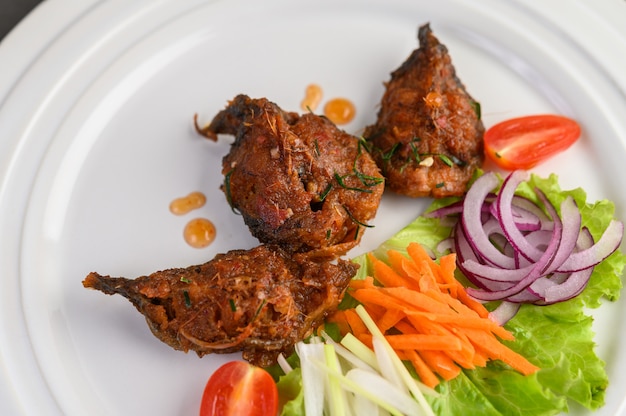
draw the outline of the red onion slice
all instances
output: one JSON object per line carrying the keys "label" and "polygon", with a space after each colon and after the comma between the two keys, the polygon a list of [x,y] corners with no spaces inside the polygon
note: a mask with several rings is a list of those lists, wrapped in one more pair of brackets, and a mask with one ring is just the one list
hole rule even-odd
{"label": "red onion slice", "polygon": [[501,326],[502,326],[515,316],[521,307],[521,303],[515,303],[506,301],[502,301],[489,315],[490,318]]}
{"label": "red onion slice", "polygon": [[483,228],[481,217],[483,203],[488,194],[498,186],[499,180],[493,171],[482,176],[475,181],[466,195],[463,205],[463,211],[461,215],[461,221],[467,240],[475,252],[480,253],[481,258],[486,262],[502,268],[514,268],[515,264],[513,260],[496,249],[490,242]]}
{"label": "red onion slice", "polygon": [[515,249],[523,256],[529,260],[535,261],[541,257],[542,252],[528,242],[520,230],[516,227],[513,216],[512,205],[513,196],[520,183],[527,179],[527,172],[518,170],[509,175],[504,181],[501,189],[496,201],[498,209],[498,220],[502,227],[504,233]]}
{"label": "red onion slice", "polygon": [[586,286],[593,271],[593,268],[586,269],[571,273],[567,279],[562,283],[546,288],[545,292],[541,294],[544,300],[542,304],[551,304],[568,300],[580,294]]}
{"label": "red onion slice", "polygon": [[558,267],[558,272],[567,272],[583,270],[598,264],[611,254],[618,249],[621,243],[624,230],[623,222],[612,220],[599,240],[592,246],[584,250],[574,253]]}
{"label": "red onion slice", "polygon": [[498,194],[492,194],[500,182],[494,172],[485,174],[475,181],[462,202],[431,212],[429,216],[442,218],[451,214],[458,220],[452,237],[454,243],[452,248],[457,254],[457,264],[460,271],[478,288],[468,288],[468,293],[480,302],[503,301],[492,314],[498,322],[505,322],[515,314],[521,303],[532,303],[545,305],[569,299],[577,295],[584,289],[595,266],[620,247],[624,230],[622,222],[612,220],[596,244],[586,228],[581,228],[581,214],[573,198],[569,196],[564,199],[560,207],[560,216],[556,208],[539,189],[534,190],[543,208],[530,199],[515,194],[519,185],[527,178],[527,172],[517,171],[510,174],[504,181]]}
{"label": "red onion slice", "polygon": [[541,190],[537,190],[537,194],[544,204],[549,214],[554,220],[554,225],[551,238],[546,249],[538,260],[533,265],[529,272],[520,280],[516,284],[505,290],[499,290],[488,292],[484,290],[469,288],[466,290],[471,296],[479,300],[488,301],[502,300],[514,295],[516,295],[524,290],[544,274],[544,270],[549,266],[558,250],[560,246],[563,229],[563,225],[555,209]]}

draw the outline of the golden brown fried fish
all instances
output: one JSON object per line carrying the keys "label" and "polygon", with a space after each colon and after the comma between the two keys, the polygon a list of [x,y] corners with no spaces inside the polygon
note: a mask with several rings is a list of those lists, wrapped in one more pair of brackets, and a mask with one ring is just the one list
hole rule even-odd
{"label": "golden brown fried fish", "polygon": [[383,178],[376,164],[366,149],[363,141],[339,129],[326,118],[310,113],[302,115],[286,112],[265,98],[253,99],[245,95],[238,95],[204,128],[197,130],[214,141],[220,133],[235,135],[235,139],[230,151],[223,159],[224,191],[233,209],[241,213],[252,234],[263,243],[277,244],[289,251],[297,252],[314,251],[321,257],[338,257],[358,244],[368,221],[375,216],[384,189]]}
{"label": "golden brown fried fish", "polygon": [[367,127],[364,135],[372,146],[372,152],[386,179],[386,186],[394,192],[414,197],[431,196],[436,198],[464,194],[467,189],[467,184],[476,169],[482,165],[484,159],[483,148],[484,127],[480,119],[480,106],[467,92],[456,74],[446,47],[440,43],[427,24],[419,28],[418,34],[420,45],[397,70],[392,73],[391,80],[387,83],[376,123]]}
{"label": "golden brown fried fish", "polygon": [[294,344],[309,335],[338,305],[350,280],[356,272],[358,265],[341,259],[335,263],[311,261],[305,254],[292,255],[277,247],[262,245],[250,250],[235,250],[219,255],[205,264],[161,271],[134,279],[118,278],[91,273],[83,281],[84,287],[96,289],[110,295],[119,294],[129,299],[146,318],[148,324],[155,336],[175,349],[184,351],[193,350],[200,356],[210,353],[227,353],[242,351],[244,359],[259,366],[267,366],[274,363],[279,353],[290,353]]}

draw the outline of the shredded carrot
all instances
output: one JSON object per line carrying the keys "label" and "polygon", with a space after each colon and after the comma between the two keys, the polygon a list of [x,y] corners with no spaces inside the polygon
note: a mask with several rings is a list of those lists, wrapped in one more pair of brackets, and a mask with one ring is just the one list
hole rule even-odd
{"label": "shredded carrot", "polygon": [[419,377],[422,382],[427,386],[433,388],[440,382],[437,377],[430,367],[429,367],[415,350],[408,349],[410,350],[403,350],[402,353],[404,359],[410,361]]}
{"label": "shredded carrot", "polygon": [[454,362],[449,356],[440,351],[430,351],[427,350],[419,352],[420,356],[433,371],[441,376],[444,380],[448,381],[454,378],[460,374],[461,368],[457,365]]}
{"label": "shredded carrot", "polygon": [[351,281],[350,286],[353,289],[374,288],[374,281],[373,277],[367,275],[364,279],[360,279],[354,280]]}
{"label": "shredded carrot", "polygon": [[405,315],[401,310],[397,309],[388,309],[377,323],[380,330],[384,333],[398,324],[405,316]]}
{"label": "shredded carrot", "polygon": [[[430,387],[435,387],[440,379],[451,380],[463,370],[486,365],[489,360],[500,360],[525,375],[535,373],[539,368],[501,342],[503,340],[514,340],[514,336],[489,318],[489,312],[483,305],[470,297],[455,276],[456,256],[452,254],[441,257],[438,261],[433,260],[424,248],[415,242],[406,247],[408,256],[393,250],[388,251],[388,264],[370,254],[368,258],[372,266],[373,275],[361,280],[353,280],[350,284],[350,295],[364,306],[389,343],[402,359],[411,362],[421,382]],[[347,328],[361,341],[372,348],[372,336],[353,309],[347,309],[334,315],[330,321],[337,322],[341,331]]]}
{"label": "shredded carrot", "polygon": [[377,281],[386,287],[409,287],[414,286],[410,280],[404,278],[400,275],[391,267],[383,262],[378,260],[370,253],[369,258],[373,265],[374,270],[374,274]]}
{"label": "shredded carrot", "polygon": [[385,337],[393,348],[396,350],[435,350],[439,351],[452,350],[461,350],[462,347],[460,339],[451,335],[436,335],[414,334],[399,334],[395,335],[386,335]]}
{"label": "shredded carrot", "polygon": [[358,338],[359,334],[367,333],[367,330],[364,324],[359,317],[354,309],[345,309],[344,312],[344,316],[348,325],[351,329],[351,332]]}

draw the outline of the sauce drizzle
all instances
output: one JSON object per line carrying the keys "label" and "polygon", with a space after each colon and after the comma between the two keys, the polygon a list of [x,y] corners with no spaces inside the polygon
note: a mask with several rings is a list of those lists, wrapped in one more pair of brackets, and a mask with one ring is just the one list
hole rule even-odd
{"label": "sauce drizzle", "polygon": [[350,100],[343,98],[334,98],[327,102],[324,108],[324,115],[334,123],[338,125],[345,124],[349,123],[354,117],[356,113],[356,109],[354,105]]}
{"label": "sauce drizzle", "polygon": [[309,84],[306,88],[305,92],[305,96],[300,105],[302,111],[307,111],[314,112],[317,107],[320,103],[322,99],[323,94],[322,89],[319,85],[315,84]]}
{"label": "sauce drizzle", "polygon": [[182,197],[176,199],[171,202],[169,208],[172,213],[176,215],[182,215],[186,214],[195,209],[197,209],[205,205],[206,201],[206,197],[203,193],[199,192],[192,192],[186,196]]}
{"label": "sauce drizzle", "polygon": [[196,218],[189,221],[186,225],[183,233],[185,241],[192,247],[197,248],[202,248],[206,247],[212,243],[216,236],[216,229],[214,224],[210,220],[203,218]]}

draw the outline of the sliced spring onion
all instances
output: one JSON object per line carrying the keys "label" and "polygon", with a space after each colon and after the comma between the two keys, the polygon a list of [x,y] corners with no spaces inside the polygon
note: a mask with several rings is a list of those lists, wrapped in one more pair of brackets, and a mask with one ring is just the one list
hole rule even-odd
{"label": "sliced spring onion", "polygon": [[420,386],[421,384],[424,389],[431,390],[424,386],[412,377],[404,365],[373,320],[362,305],[358,305],[355,310],[373,337],[379,339],[384,347],[387,351],[393,363],[401,378],[410,392],[417,401],[425,415],[434,416],[434,412],[426,400]]}
{"label": "sliced spring onion", "polygon": [[300,358],[302,379],[302,387],[304,394],[305,415],[310,416],[323,416],[324,408],[324,401],[319,399],[324,397],[324,374],[313,363],[317,361],[324,362],[324,355],[323,344],[319,343],[311,343],[307,344],[301,342],[296,344],[296,352]]}
{"label": "sliced spring onion", "polygon": [[378,364],[376,356],[374,352],[351,333],[347,333],[341,341],[340,343],[350,351],[356,356],[371,367],[379,371],[380,370]]}

